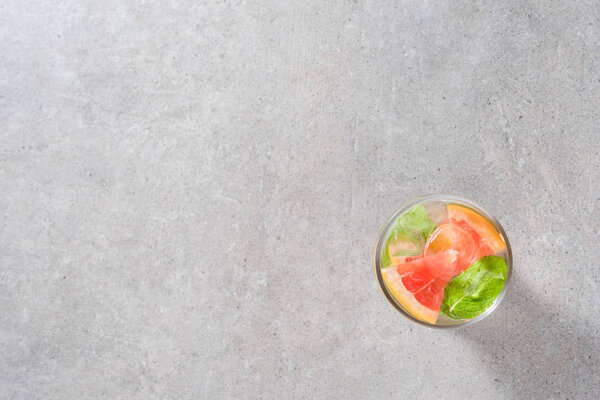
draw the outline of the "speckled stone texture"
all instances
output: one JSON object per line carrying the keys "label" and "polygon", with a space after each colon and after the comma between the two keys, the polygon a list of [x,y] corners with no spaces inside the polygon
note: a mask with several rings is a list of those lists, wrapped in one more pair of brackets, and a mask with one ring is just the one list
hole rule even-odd
{"label": "speckled stone texture", "polygon": [[[0,7],[0,399],[440,399],[600,399],[600,234],[600,3],[596,1],[538,2],[527,0],[493,1],[230,1],[1,1]],[[451,191],[479,201],[501,220],[511,240],[515,258],[513,284],[499,309],[480,324],[454,331],[436,331],[414,325],[397,313],[381,294],[373,272],[372,250],[382,222],[402,203],[416,194]]]}

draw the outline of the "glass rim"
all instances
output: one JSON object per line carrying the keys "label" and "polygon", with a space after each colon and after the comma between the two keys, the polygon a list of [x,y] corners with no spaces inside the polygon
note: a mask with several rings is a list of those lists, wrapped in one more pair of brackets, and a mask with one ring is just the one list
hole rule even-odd
{"label": "glass rim", "polygon": [[[405,317],[411,321],[419,325],[434,329],[455,329],[471,325],[480,321],[493,312],[501,302],[510,284],[513,266],[513,259],[511,247],[506,233],[499,221],[480,204],[460,195],[445,193],[434,193],[432,194],[425,194],[414,198],[406,202],[397,209],[385,222],[379,233],[374,250],[374,261],[375,273],[381,290],[388,301],[393,307]],[[427,200],[437,200],[454,201],[458,204],[463,204],[468,206],[492,222],[502,236],[505,241],[508,261],[507,266],[507,276],[502,290],[490,307],[481,314],[474,318],[461,323],[450,325],[440,325],[428,323],[417,318],[404,309],[390,292],[384,283],[380,267],[382,250],[385,245],[386,235],[394,221],[401,215],[407,211],[412,207]]]}

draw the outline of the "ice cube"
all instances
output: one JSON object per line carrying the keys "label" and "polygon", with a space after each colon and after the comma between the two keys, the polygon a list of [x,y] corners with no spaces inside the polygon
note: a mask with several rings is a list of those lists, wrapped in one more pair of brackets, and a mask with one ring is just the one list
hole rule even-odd
{"label": "ice cube", "polygon": [[434,223],[439,224],[447,220],[448,216],[446,204],[440,201],[431,201],[424,204],[424,208]]}

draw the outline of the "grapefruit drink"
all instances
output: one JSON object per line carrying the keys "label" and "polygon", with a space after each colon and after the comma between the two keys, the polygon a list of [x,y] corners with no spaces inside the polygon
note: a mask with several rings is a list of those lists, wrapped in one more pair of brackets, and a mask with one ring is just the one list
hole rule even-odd
{"label": "grapefruit drink", "polygon": [[381,230],[375,249],[375,271],[383,293],[393,306],[405,316],[413,321],[430,327],[441,328],[457,327],[478,321],[493,311],[502,299],[512,271],[512,256],[508,238],[497,220],[476,203],[460,196],[435,194],[419,197],[404,205],[391,216]]}

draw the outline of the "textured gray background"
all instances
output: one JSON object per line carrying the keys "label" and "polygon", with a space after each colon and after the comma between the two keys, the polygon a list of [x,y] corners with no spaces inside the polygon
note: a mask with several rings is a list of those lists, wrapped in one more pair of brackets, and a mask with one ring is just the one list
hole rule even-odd
{"label": "textured gray background", "polygon": [[[0,17],[0,399],[256,399],[514,398],[591,399],[600,398],[600,277],[598,264],[600,212],[600,2],[466,1],[167,1],[155,3],[104,1],[1,1]],[[428,330],[405,321],[382,297],[373,273],[372,250],[380,225],[403,201],[424,192],[456,192],[480,201],[500,219],[510,236],[515,256],[515,283],[499,309],[479,325],[452,332]]]}

